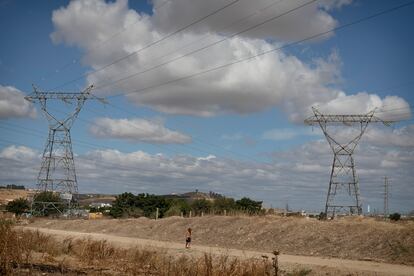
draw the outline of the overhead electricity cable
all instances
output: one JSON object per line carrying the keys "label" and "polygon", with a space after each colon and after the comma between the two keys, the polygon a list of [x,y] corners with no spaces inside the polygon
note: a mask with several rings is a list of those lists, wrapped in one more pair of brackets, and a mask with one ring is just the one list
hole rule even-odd
{"label": "overhead electricity cable", "polygon": [[[282,2],[287,0],[277,0],[279,1],[272,0],[276,1],[264,7],[259,8],[255,11],[245,17],[244,17],[233,22],[229,25],[216,32],[218,33],[224,33],[228,30],[241,22],[245,21],[250,18],[257,15]],[[152,63],[155,61],[161,60],[165,57],[175,53],[183,50],[194,44],[202,41],[209,37],[213,37],[213,34],[208,33],[200,38],[192,41],[180,47],[155,58],[150,60],[151,61],[143,64],[145,65],[151,62]],[[109,80],[107,83],[95,88],[95,89],[99,89],[108,86],[112,86],[112,85],[121,81],[126,80],[136,75],[146,73],[154,69],[158,68],[158,66],[155,68],[145,69],[145,72],[138,72],[126,77],[124,77],[118,80]],[[177,58],[179,59],[184,56]]]}
{"label": "overhead electricity cable", "polygon": [[[245,159],[248,159],[255,162],[265,164],[269,164],[267,163],[259,160],[251,156],[247,155],[227,149],[225,147],[217,145],[213,143],[204,141],[205,140],[192,136],[191,135],[191,140],[192,138],[193,142],[197,142],[206,145],[217,148],[221,150],[232,154],[236,156],[241,157]],[[130,111],[126,111],[126,110],[113,104],[109,103],[108,105],[115,109],[119,110],[125,113],[126,114],[130,114],[135,116],[139,116],[139,115],[135,113]],[[199,148],[195,148],[194,146],[190,146],[186,144],[181,144],[178,146],[186,147],[190,147],[204,153],[210,153],[208,154],[212,153],[207,151]],[[180,130],[169,128],[173,131],[181,132]],[[96,112],[92,112],[94,113],[98,115],[100,115]],[[93,111],[90,108],[89,111]]]}
{"label": "overhead electricity cable", "polygon": [[300,9],[319,0],[311,0],[299,6],[289,10],[285,12],[269,18],[261,22],[254,25],[232,34],[229,36],[224,37],[212,43],[206,45],[202,47],[167,61],[151,67],[119,79],[114,81],[109,82],[103,85],[98,85],[93,89],[98,90],[107,87],[132,78],[142,74],[147,73],[153,70],[164,66],[186,57],[190,56],[194,54],[210,48],[223,42],[242,34],[260,27],[272,21],[274,21],[299,9]]}
{"label": "overhead electricity cable", "polygon": [[[245,159],[248,159],[257,163],[260,163],[264,165],[270,165],[270,164],[257,159],[251,156],[245,155],[240,153],[225,149],[226,148],[218,146],[211,143],[210,142],[210,146],[212,145],[226,152],[232,153],[234,155],[241,157]],[[175,144],[175,146],[179,146],[183,147],[203,153],[208,154],[212,154],[212,152],[204,149],[202,149],[193,145],[185,144]],[[120,110],[126,113],[138,116],[137,114],[132,112],[128,112],[114,105],[109,104],[113,107]],[[222,154],[215,154],[222,158],[228,160],[235,161],[234,160]],[[127,121],[128,125],[133,128],[139,129],[138,127],[131,123],[132,122]],[[191,137],[192,141],[201,141],[201,140],[192,136]],[[85,122],[87,122],[92,125],[97,125],[93,122],[85,120]],[[92,111],[91,109],[88,110],[92,112],[100,116],[101,116],[98,112]],[[181,132],[180,130],[168,128],[173,131]],[[206,142],[202,142],[200,143],[207,144]],[[174,150],[178,153],[180,151]]]}
{"label": "overhead electricity cable", "polygon": [[[95,160],[94,164],[97,166],[102,166],[102,165],[108,168],[108,169],[112,169],[116,163],[112,162],[106,162],[101,160],[97,161]],[[131,171],[132,169],[135,173],[137,171],[137,167],[135,166],[129,166],[121,165],[117,163],[116,165],[116,169],[125,170]],[[0,141],[4,141],[5,143],[3,144],[11,144],[25,146],[32,148],[33,148],[25,144],[20,143],[16,143],[16,141],[12,141],[0,138]],[[158,166],[156,169],[152,170],[140,168],[139,169],[140,173],[142,171],[146,172],[155,173],[160,173]],[[165,172],[172,172],[175,170],[168,170]],[[115,178],[113,179],[119,181],[119,177]],[[20,160],[10,159],[10,160],[14,161],[18,161]],[[42,151],[38,148],[34,148],[40,151]],[[105,175],[105,179],[109,178]],[[136,184],[135,181],[134,183],[130,183],[132,184]],[[92,159],[88,159],[89,162]]]}
{"label": "overhead electricity cable", "polygon": [[[109,170],[114,169],[114,166],[116,166],[115,169],[126,171],[131,171],[140,173],[142,172],[147,173],[151,173],[155,175],[157,175],[162,174],[159,167],[155,168],[154,169],[154,170],[142,168],[139,168],[135,166],[130,166],[120,165],[119,163],[111,162],[106,162],[101,160],[97,161],[96,160],[86,159],[91,162],[93,161],[94,165],[99,169],[99,166],[107,168]],[[32,147],[26,144],[13,142],[5,139],[0,138],[0,143],[1,143],[5,145],[14,144],[12,145],[22,146],[37,150],[41,153],[42,149],[34,147]],[[120,178],[118,177],[113,177],[106,175],[105,174],[104,179],[111,179],[119,182]],[[24,163],[20,160],[17,160],[12,158],[2,157],[0,157],[0,159],[6,159],[12,161]],[[174,172],[174,170],[167,169],[164,173],[169,173]],[[37,168],[30,167],[30,169],[37,171],[39,169]],[[136,182],[128,182],[131,184],[136,184]],[[125,183],[124,179],[121,183]]]}
{"label": "overhead electricity cable", "polygon": [[[39,138],[46,139],[46,136],[41,132],[34,129],[24,127],[15,125],[16,126],[9,125],[5,125],[7,126],[0,125],[0,128],[15,132],[21,133],[23,134],[27,134],[39,137]],[[112,148],[101,145],[94,144],[80,140],[76,139],[72,139],[74,145],[76,145],[82,147],[90,148],[95,149],[100,149],[104,148],[109,149],[114,149]]]}
{"label": "overhead electricity cable", "polygon": [[226,67],[235,65],[245,61],[249,61],[261,56],[287,48],[301,43],[315,39],[333,32],[342,30],[351,26],[356,25],[361,23],[372,19],[395,11],[409,6],[414,4],[414,1],[410,1],[410,2],[396,6],[373,14],[339,26],[331,29],[327,31],[321,32],[299,40],[286,44],[282,46],[265,51],[244,58],[238,59],[232,62],[221,65],[204,70],[199,72],[175,79],[161,83],[149,86],[139,89],[124,93],[121,93],[110,96],[107,98],[112,98],[124,95],[134,94],[140,92],[163,86],[180,81],[193,78],[198,76],[218,70]]}
{"label": "overhead electricity cable", "polygon": [[[47,139],[43,132],[40,131],[36,129],[21,126],[14,124],[2,122],[2,124],[0,124],[0,128],[8,129],[12,131],[16,131],[20,132],[24,131],[31,134],[35,135],[43,139]],[[105,148],[108,149],[112,149],[114,148],[110,147],[104,145],[93,143],[78,139],[73,139],[71,140],[75,142],[74,144],[78,146],[86,147],[90,148],[99,149]],[[6,125],[4,127],[3,123],[4,124]]]}
{"label": "overhead electricity cable", "polygon": [[101,71],[117,63],[127,59],[165,40],[191,27],[218,13],[227,8],[235,4],[241,0],[232,0],[232,1],[221,7],[198,19],[164,36],[159,39],[152,42],[133,52],[129,54],[115,60],[99,68],[95,69],[69,81],[68,81],[63,84],[53,88],[53,90],[59,88],[63,87],[69,84]]}
{"label": "overhead electricity cable", "polygon": [[[124,32],[133,26],[140,22],[140,20],[139,19],[134,22],[124,27],[120,30],[110,35],[109,36],[109,37],[98,42],[96,44],[92,49],[87,50],[84,54],[85,55],[89,54],[95,51]],[[41,78],[46,78],[53,74],[53,73],[57,73],[67,69],[69,67],[79,62],[80,58],[75,58],[59,67],[53,71],[52,71],[48,73]],[[162,3],[154,8],[155,9],[159,9],[171,0],[167,0]]]}
{"label": "overhead electricity cable", "polygon": [[[182,155],[182,151],[176,149],[171,147],[167,147],[167,145],[153,143],[146,141],[142,141],[142,143],[145,143],[161,149],[173,152],[178,155]],[[200,152],[206,154],[211,154],[211,152],[188,144],[175,144],[173,145],[184,147],[194,151]],[[265,162],[261,161],[250,156],[244,155],[244,158],[250,159],[250,160],[263,165],[272,165],[272,164]],[[96,126],[100,127],[96,124],[97,123],[90,120],[79,118],[76,119],[79,121],[85,123],[92,126]],[[219,157],[226,160],[231,161],[236,161],[230,158],[229,158],[223,154],[215,154]],[[132,123],[128,121],[125,122],[130,126],[130,127],[139,130],[143,130],[138,127]],[[50,109],[60,113],[64,113],[62,111],[52,108],[50,108]],[[90,109],[88,110],[92,112]]]}
{"label": "overhead electricity cable", "polygon": [[[126,166],[126,165],[113,162],[108,162],[100,160],[93,160],[96,165],[102,166],[102,165],[107,167],[111,170],[116,164],[116,169],[126,170],[136,172],[148,172],[153,173],[160,174],[160,167],[157,167],[153,169],[143,168],[142,168],[135,166]],[[26,146],[27,147],[35,149],[41,152],[43,149],[38,148],[29,146],[29,145],[21,143],[17,143],[14,141],[7,140],[2,138],[0,138],[0,142],[2,140],[6,143],[10,143],[14,145]],[[166,173],[176,172],[175,171],[174,169],[166,168],[165,167],[162,169],[166,169],[165,172]],[[32,133],[27,133],[22,132],[25,134],[35,136],[39,136]],[[256,168],[252,168],[252,170],[258,169]],[[88,161],[93,161],[90,159],[88,159]],[[266,168],[261,168],[262,170]],[[18,132],[20,131],[16,131],[14,132]],[[194,159],[196,159],[195,156]]]}
{"label": "overhead electricity cable", "polygon": [[[220,40],[196,50],[179,57],[146,70],[149,71],[167,64],[177,60],[208,48],[219,43],[236,36],[245,32],[250,31],[272,21],[297,10],[312,3],[318,0],[313,0],[305,3],[297,7],[267,19],[259,23],[244,29]],[[233,154],[240,155],[242,154],[223,148],[212,143],[208,143],[201,140],[197,138],[197,139],[193,137],[193,140],[197,140],[201,143],[224,150]],[[127,79],[138,74],[138,73],[121,79],[116,81],[116,83]],[[254,160],[251,156],[243,155],[244,158],[252,159],[256,162],[261,162],[255,159]],[[117,109],[121,110],[125,112],[125,110],[116,106],[112,104],[108,104]],[[267,6],[268,8],[282,1],[279,1]],[[241,20],[248,18],[257,13],[257,12],[251,14]],[[108,84],[104,85],[96,88],[97,89],[103,88],[104,86],[108,86]],[[205,153],[207,151],[201,150]],[[111,83],[112,86],[115,83]],[[139,73],[143,73],[142,71]]]}
{"label": "overhead electricity cable", "polygon": [[[6,129],[13,132],[21,133],[26,135],[30,135],[42,138],[46,138],[45,137],[41,135],[41,132],[28,128],[19,126],[19,128],[17,129],[9,128],[2,126],[0,126],[0,128]],[[82,142],[79,145],[79,140],[73,144],[77,145],[76,144],[81,147],[93,149],[99,149],[106,148],[110,150],[115,150],[112,148],[103,146],[90,143],[86,143]],[[120,168],[128,169],[132,169],[136,170],[138,168],[130,166],[127,167],[123,166]],[[16,141],[12,141],[3,139],[5,141],[12,144],[16,144]],[[44,151],[39,148],[33,148],[40,151]],[[27,146],[32,148],[34,147],[29,146],[25,143],[24,146]],[[111,163],[106,163],[109,165],[114,165]],[[102,164],[102,161],[101,160],[98,162]],[[19,145],[24,145],[22,144],[18,143]],[[153,171],[151,170],[146,170],[149,171]]]}
{"label": "overhead electricity cable", "polygon": [[[165,177],[170,177],[171,173],[176,173],[177,167],[169,168],[171,167],[164,167],[162,168],[158,167],[154,168],[154,170],[146,168],[140,168],[136,166],[125,166],[124,164],[120,164],[115,162],[108,162],[100,160],[94,160],[95,167],[96,165],[98,170],[100,166],[104,165],[108,170],[115,169],[125,170],[140,174],[142,172],[146,172],[154,174],[159,174],[167,176]],[[27,147],[35,149],[41,151],[44,149],[30,147],[29,145],[21,143],[17,143],[5,140],[0,137],[0,141],[4,141],[13,143],[13,144]],[[101,176],[105,179],[112,179],[119,182],[121,178],[126,176],[123,173],[118,176],[113,178],[107,175]],[[277,188],[285,187],[292,188],[292,185],[288,183],[289,184],[279,184]],[[310,187],[304,186],[298,186],[294,188],[297,189],[307,190]],[[128,184],[136,185],[138,182],[129,182]],[[14,161],[23,162],[20,160],[11,159]],[[182,173],[184,174],[187,172],[183,169]],[[121,183],[126,183],[123,179]],[[87,161],[92,161],[91,159],[87,159]],[[255,170],[255,167],[250,169]],[[265,169],[260,169],[263,170]]]}
{"label": "overhead electricity cable", "polygon": [[[255,161],[260,162],[254,158],[254,159],[250,156],[237,152],[227,149],[223,146],[217,145],[211,142],[207,142],[200,138],[192,137],[193,141],[202,144],[217,148],[232,154],[235,155],[245,158],[251,159]],[[141,116],[136,113],[129,111],[126,110],[111,103],[108,103],[108,105],[116,109],[121,111],[126,114],[130,114],[136,116]],[[385,111],[376,111],[375,114],[389,112],[384,110]],[[392,109],[392,111],[401,109],[405,110],[408,108],[400,108],[396,109]],[[178,131],[180,130],[169,128],[172,130]],[[395,105],[383,105],[386,106],[397,106]],[[403,116],[405,115],[404,113]]]}
{"label": "overhead electricity cable", "polygon": [[[164,150],[172,152],[175,154],[179,155],[183,154],[181,152],[170,147],[165,147],[161,144],[146,142],[144,143],[149,144],[154,147]],[[77,120],[88,125],[93,126],[98,126],[99,128],[99,125],[95,124],[97,123],[90,120],[84,119],[82,117],[78,117]],[[56,112],[64,114],[62,113],[65,113],[61,111],[53,108],[49,108],[52,110]],[[133,125],[131,123],[131,127],[135,128],[138,130],[142,130]]]}

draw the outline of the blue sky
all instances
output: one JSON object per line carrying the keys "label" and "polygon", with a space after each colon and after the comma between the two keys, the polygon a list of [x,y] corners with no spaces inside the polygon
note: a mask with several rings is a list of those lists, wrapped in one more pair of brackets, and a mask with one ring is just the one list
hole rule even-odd
{"label": "blue sky", "polygon": [[[288,202],[291,207],[318,210],[323,207],[328,183],[331,153],[318,128],[305,127],[302,122],[310,112],[310,106],[317,103],[324,111],[332,113],[365,113],[377,103],[382,114],[408,119],[389,128],[373,128],[372,139],[365,139],[357,152],[356,161],[361,171],[361,189],[365,204],[381,207],[380,184],[385,174],[396,181],[390,207],[399,210],[411,211],[413,199],[405,191],[413,191],[413,174],[408,169],[396,174],[394,167],[375,167],[375,160],[390,155],[402,169],[412,167],[413,160],[401,155],[413,152],[413,132],[406,107],[414,103],[412,73],[414,38],[412,29],[414,4],[336,32],[325,38],[299,44],[265,56],[259,61],[253,61],[181,82],[153,89],[147,95],[111,96],[157,83],[231,61],[239,52],[243,55],[302,39],[308,36],[397,6],[408,1],[356,1],[320,1],[260,28],[234,38],[208,50],[150,73],[145,78],[123,83],[108,90],[96,91],[96,95],[107,97],[113,106],[91,101],[87,102],[72,130],[80,191],[114,193],[130,190],[134,192],[165,193],[193,190],[214,191],[237,197],[250,196],[269,205],[282,207]],[[221,35],[221,28],[257,9],[243,0],[220,13],[146,51],[135,60],[130,60],[64,86],[63,84],[139,48],[158,37],[169,33],[221,6],[229,1],[213,1],[209,4],[187,1],[156,1],[157,10],[148,1],[91,1],[94,7],[84,7],[83,14],[74,7],[85,5],[85,1],[8,1],[0,1],[0,86],[14,88],[27,95],[32,92],[32,82],[42,90],[57,88],[63,91],[79,91],[92,82],[98,86],[112,76],[123,76],[146,67],[146,59],[176,48],[179,52],[182,42],[200,40],[209,32],[214,40]],[[47,124],[37,105],[37,116],[12,111],[1,113],[0,151],[6,156],[14,158],[10,147],[24,146],[38,155],[42,150],[47,132]],[[165,140],[161,143],[154,140],[158,132],[150,132],[151,139],[141,133],[127,133],[101,125],[94,133],[91,127],[101,117],[112,119],[145,119],[155,123],[162,132],[181,137],[191,137],[191,142]],[[81,160],[91,161],[97,150],[106,151],[119,150],[119,160],[136,168],[136,175],[124,176],[114,166],[112,175],[122,183],[88,175]],[[157,153],[163,154],[172,168],[163,174],[140,174],[140,165],[150,165],[129,155],[140,150],[158,165]],[[39,162],[31,160],[18,165],[32,170],[23,176],[2,170],[0,182],[15,182],[33,186]],[[271,12],[281,12],[307,1],[295,1],[288,3],[280,2],[272,10],[258,13],[253,20],[237,27],[233,32],[271,16]],[[299,164],[319,162],[323,169],[310,171],[290,170]],[[118,32],[117,37],[96,48],[96,44]],[[197,171],[190,171],[200,160],[207,163]],[[266,70],[266,77],[256,76],[251,70]],[[379,147],[368,158],[362,151]],[[260,0],[256,6],[272,4],[271,0]],[[13,166],[4,158],[2,168]],[[246,175],[236,175],[229,171],[245,171]],[[218,177],[220,168],[230,172]],[[320,156],[315,149],[319,144],[323,150]],[[307,186],[310,178],[317,183]],[[216,160],[209,161],[209,156],[215,156]],[[336,102],[341,96],[344,104]],[[256,169],[252,175],[247,169]],[[84,15],[90,11],[91,19]]]}

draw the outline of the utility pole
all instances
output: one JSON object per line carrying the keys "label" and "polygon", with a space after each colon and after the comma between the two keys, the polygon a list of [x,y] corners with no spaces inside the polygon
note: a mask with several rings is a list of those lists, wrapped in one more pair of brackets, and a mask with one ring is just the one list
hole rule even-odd
{"label": "utility pole", "polygon": [[386,175],[384,178],[384,219],[386,220],[388,218],[389,212],[388,202],[389,192],[389,185],[388,178]]}
{"label": "utility pole", "polygon": [[[59,212],[63,209],[57,207],[61,202],[45,202],[37,197],[40,193],[48,191],[58,194],[69,209],[76,203],[76,197],[78,193],[78,186],[75,167],[70,130],[74,123],[86,100],[95,99],[104,102],[104,99],[98,98],[89,92],[93,89],[92,85],[81,92],[70,93],[62,92],[47,92],[39,90],[33,85],[34,92],[24,98],[33,103],[39,103],[44,114],[48,121],[49,127],[49,132],[42,158],[41,167],[37,179],[37,190],[32,203],[32,212],[39,213],[43,213],[50,207],[56,208]],[[51,112],[48,103],[53,100],[63,101],[67,105],[75,107],[74,111],[70,112],[63,118],[61,118]]]}
{"label": "utility pole", "polygon": [[[362,205],[359,192],[359,181],[356,172],[353,154],[361,138],[369,124],[375,122],[380,122],[387,125],[393,122],[389,121],[384,121],[379,118],[374,116],[374,110],[366,114],[343,115],[323,114],[313,107],[312,108],[314,115],[305,120],[305,124],[314,125],[316,124],[320,126],[334,154],[327,197],[325,207],[325,213],[327,218],[330,214],[333,218],[337,212],[348,210],[350,214],[362,214]],[[333,136],[328,126],[339,126],[337,125],[348,126],[358,126],[358,131],[356,135],[345,142],[341,142]]]}

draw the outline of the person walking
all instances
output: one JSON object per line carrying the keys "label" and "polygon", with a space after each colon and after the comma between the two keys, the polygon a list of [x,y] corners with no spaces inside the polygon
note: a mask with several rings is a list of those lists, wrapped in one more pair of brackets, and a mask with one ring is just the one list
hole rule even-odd
{"label": "person walking", "polygon": [[188,228],[186,234],[186,247],[187,249],[190,248],[191,242],[192,229],[190,228]]}

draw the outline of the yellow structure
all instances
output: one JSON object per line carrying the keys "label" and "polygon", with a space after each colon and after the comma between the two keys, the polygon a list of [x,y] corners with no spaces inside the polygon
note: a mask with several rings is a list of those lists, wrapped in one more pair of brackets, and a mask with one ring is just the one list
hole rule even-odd
{"label": "yellow structure", "polygon": [[102,219],[103,217],[103,216],[102,212],[97,212],[95,213],[89,213],[89,214],[88,218],[91,219]]}

